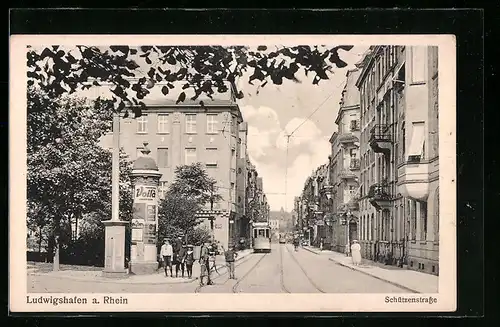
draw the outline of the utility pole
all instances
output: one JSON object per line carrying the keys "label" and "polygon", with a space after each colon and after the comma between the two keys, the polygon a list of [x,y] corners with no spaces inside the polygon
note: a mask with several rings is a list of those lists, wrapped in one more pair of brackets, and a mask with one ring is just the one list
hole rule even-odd
{"label": "utility pole", "polygon": [[283,211],[287,212],[287,181],[288,163],[288,157],[289,143],[291,135],[292,134],[286,134],[287,141],[286,142],[286,154],[285,173],[285,210]]}

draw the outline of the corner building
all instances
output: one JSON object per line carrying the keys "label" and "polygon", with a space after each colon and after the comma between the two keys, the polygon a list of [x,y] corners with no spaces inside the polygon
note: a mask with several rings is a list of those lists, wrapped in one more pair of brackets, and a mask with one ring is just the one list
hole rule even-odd
{"label": "corner building", "polygon": [[331,154],[329,158],[329,171],[330,181],[333,187],[333,208],[335,215],[333,226],[333,249],[338,252],[344,252],[347,246],[354,240],[359,239],[359,234],[358,230],[359,222],[359,205],[357,199],[357,194],[359,186],[360,162],[359,155],[360,139],[360,107],[359,92],[356,86],[356,82],[361,72],[361,69],[354,69],[347,72],[347,76],[346,84],[342,93],[339,111],[335,123],[339,126],[330,139],[331,147]]}
{"label": "corner building", "polygon": [[[147,108],[138,119],[122,119],[120,126],[120,145],[133,161],[137,158],[145,141],[149,143],[151,154],[156,160],[161,176],[159,190],[162,198],[175,177],[175,170],[177,166],[199,162],[204,165],[207,173],[217,181],[218,190],[223,199],[211,209],[209,203],[199,214],[208,229],[213,231],[214,238],[227,248],[230,241],[236,241],[240,235],[244,235],[246,230],[244,215],[244,192],[246,185],[237,185],[238,181],[244,184],[245,178],[238,179],[236,175],[245,173],[242,165],[247,160],[237,160],[246,155],[246,128],[232,88],[226,93],[217,93],[213,100],[204,98],[204,107],[199,106],[200,99],[193,101],[186,99],[183,103],[177,104],[160,93],[161,85],[157,84],[143,101]],[[112,148],[112,133],[101,138],[102,147]]]}
{"label": "corner building", "polygon": [[392,265],[439,275],[439,200],[438,181],[439,177],[438,142],[438,47],[428,46],[372,46],[362,61],[363,69],[356,84],[360,91],[361,113],[361,125],[360,224],[360,234],[363,257]]}

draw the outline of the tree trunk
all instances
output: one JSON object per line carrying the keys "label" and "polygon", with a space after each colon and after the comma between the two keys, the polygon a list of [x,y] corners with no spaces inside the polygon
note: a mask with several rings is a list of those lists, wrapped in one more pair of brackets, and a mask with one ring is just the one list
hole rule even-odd
{"label": "tree trunk", "polygon": [[53,271],[59,271],[59,261],[60,249],[59,238],[57,235],[55,238],[54,247],[53,266]]}
{"label": "tree trunk", "polygon": [[43,235],[42,237],[42,229],[39,225],[39,232],[38,247],[38,252],[41,253],[41,249],[42,239]]}

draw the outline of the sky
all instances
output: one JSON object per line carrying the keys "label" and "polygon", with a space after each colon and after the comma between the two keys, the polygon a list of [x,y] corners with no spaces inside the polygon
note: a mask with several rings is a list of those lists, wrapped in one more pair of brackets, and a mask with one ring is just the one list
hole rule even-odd
{"label": "sky", "polygon": [[[243,80],[239,81],[238,85],[243,91],[245,96],[239,103],[244,120],[248,122],[248,153],[259,174],[263,179],[264,188],[271,210],[279,210],[283,207],[285,211],[292,211],[294,197],[300,195],[307,177],[318,167],[327,162],[330,154],[330,144],[328,140],[337,129],[335,121],[339,108],[341,93],[345,85],[347,70],[355,68],[354,64],[361,60],[363,53],[369,48],[365,46],[355,46],[349,51],[339,50],[339,57],[348,63],[348,67],[335,69],[329,80],[323,80],[317,85],[311,84],[314,74],[299,76],[302,83],[298,84],[287,80],[281,85],[268,84],[257,93],[257,87],[250,85]],[[293,132],[287,149],[286,134]]]}

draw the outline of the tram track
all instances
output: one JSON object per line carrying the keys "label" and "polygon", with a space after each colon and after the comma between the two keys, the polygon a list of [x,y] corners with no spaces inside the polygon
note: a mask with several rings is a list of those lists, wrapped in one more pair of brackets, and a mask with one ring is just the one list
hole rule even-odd
{"label": "tram track", "polygon": [[[252,259],[251,258],[253,256],[249,255],[239,260],[237,264],[235,262],[235,268],[236,268]],[[228,267],[225,267],[226,271],[216,276],[211,279],[213,281],[218,279],[228,274],[229,272],[227,268]],[[198,285],[194,291],[194,293],[200,293],[201,289],[207,285]],[[224,285],[230,280],[228,279],[223,283],[220,285]]]}
{"label": "tram track", "polygon": [[268,256],[268,253],[265,253],[243,276],[239,279],[237,281],[233,286],[232,288],[232,292],[234,293],[238,293],[238,287],[243,280],[261,263],[264,258]]}
{"label": "tram track", "polygon": [[[283,248],[280,244],[279,248],[280,258],[280,279],[281,289],[286,293],[291,293],[287,288],[284,281],[284,273],[283,254]],[[286,248],[286,245],[285,246]]]}
{"label": "tram track", "polygon": [[301,270],[312,286],[316,289],[321,293],[327,293],[327,292],[321,289],[312,279],[308,274],[301,264],[300,264],[295,256],[292,252],[287,246],[286,249],[289,253],[291,257],[293,260]]}

